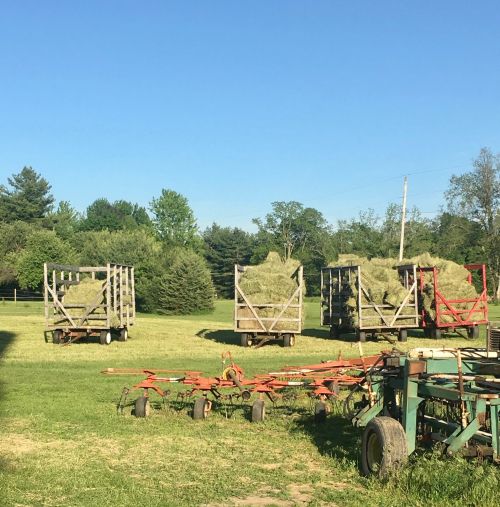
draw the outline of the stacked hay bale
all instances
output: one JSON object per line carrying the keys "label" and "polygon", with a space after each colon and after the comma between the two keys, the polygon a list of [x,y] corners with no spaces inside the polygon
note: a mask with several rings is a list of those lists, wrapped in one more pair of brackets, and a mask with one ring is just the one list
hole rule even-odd
{"label": "stacked hay bale", "polygon": [[[281,308],[259,308],[259,305],[273,304],[282,305],[287,303],[298,287],[297,280],[294,276],[300,266],[300,262],[293,259],[283,261],[277,252],[270,252],[264,262],[259,265],[246,267],[239,281],[239,286],[260,317],[269,318],[276,318],[281,312]],[[295,323],[280,320],[272,329],[278,331],[296,327]],[[298,318],[298,308],[289,308],[283,313],[282,318]],[[256,328],[256,323],[251,321],[240,321],[240,327],[244,329]],[[240,317],[254,317],[249,309],[242,309],[238,312]],[[264,321],[265,326],[270,326],[273,321]],[[305,292],[305,286],[302,280],[302,291]],[[298,304],[298,299],[291,304]],[[304,314],[302,307],[302,319]]]}
{"label": "stacked hay bale", "polygon": [[[431,256],[428,252],[418,256],[400,261],[393,258],[380,259],[374,258],[370,260],[354,255],[340,255],[338,261],[328,266],[339,266],[360,265],[362,274],[362,285],[369,295],[369,299],[377,305],[386,306],[379,311],[385,316],[394,315],[398,307],[403,302],[408,290],[403,286],[398,273],[397,266],[409,265],[414,264],[420,267],[437,267],[439,274],[439,289],[446,299],[476,298],[478,295],[473,285],[468,283],[469,270],[451,261]],[[343,287],[343,293],[346,303],[348,322],[344,325],[354,328],[359,327],[359,318],[357,306],[358,291],[356,278],[352,276],[350,283],[346,282]],[[424,286],[419,303],[434,320],[436,316],[433,279],[432,273],[424,273]],[[376,326],[382,321],[375,309],[363,309],[363,327]],[[463,303],[453,305],[460,309],[471,309],[474,303]],[[412,324],[412,320],[407,319],[398,319],[398,325]],[[443,316],[442,320],[449,323],[454,320],[452,316]],[[362,294],[363,304],[367,304],[367,298]]]}
{"label": "stacked hay bale", "polygon": [[[105,291],[103,291],[103,286],[104,282],[101,280],[95,280],[91,278],[83,278],[78,284],[69,286],[64,297],[64,304],[93,305],[93,306],[105,304]],[[106,309],[102,307],[93,309],[91,314],[95,316],[97,315],[102,316],[103,322],[97,319],[96,323],[101,326],[105,325],[106,315]],[[83,307],[81,308],[73,308],[69,309],[69,314],[73,317],[81,317],[86,314],[87,309]],[[117,327],[121,324],[118,316],[115,312],[111,312],[111,327]]]}
{"label": "stacked hay bale", "polygon": [[[328,264],[332,267],[341,266],[361,266],[362,285],[368,295],[361,293],[362,305],[367,305],[372,302],[379,306],[379,311],[390,320],[396,313],[398,306],[402,303],[408,292],[400,281],[398,270],[393,268],[397,262],[393,259],[374,258],[370,260],[354,255],[341,255],[337,262]],[[357,301],[358,297],[358,285],[356,277],[352,276],[349,280],[343,280],[342,297],[345,302],[346,315],[342,327],[353,328],[359,327],[359,318]],[[363,327],[377,327],[381,325],[381,317],[375,308],[363,308]],[[398,319],[398,325],[412,324],[412,319]]]}

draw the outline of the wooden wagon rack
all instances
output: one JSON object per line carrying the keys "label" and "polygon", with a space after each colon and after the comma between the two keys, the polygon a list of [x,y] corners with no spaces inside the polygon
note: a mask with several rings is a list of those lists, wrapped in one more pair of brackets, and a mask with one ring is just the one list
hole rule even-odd
{"label": "wooden wagon rack", "polygon": [[[235,265],[234,278],[235,282],[234,305],[234,331],[241,334],[241,345],[246,347],[254,344],[260,346],[269,341],[282,338],[285,347],[293,346],[295,342],[295,335],[302,332],[303,311],[303,266],[299,266],[290,278],[295,280],[297,287],[285,303],[270,303],[260,304],[252,303],[239,285],[241,275],[247,270],[247,266]],[[267,310],[278,310],[277,315],[271,317],[265,316]]]}
{"label": "wooden wagon rack", "polygon": [[[102,344],[110,344],[112,332],[118,333],[120,341],[126,341],[128,337],[128,328],[134,324],[136,315],[134,270],[132,266],[110,263],[105,266],[81,266],[44,263],[44,293],[46,330],[52,332],[54,344],[75,340],[90,335],[99,335]],[[78,285],[85,279],[101,281],[101,289],[96,293],[93,301],[84,301],[73,303],[65,302],[65,296],[72,286]]]}
{"label": "wooden wagon rack", "polygon": [[[414,329],[419,327],[418,284],[416,266],[412,265],[397,266],[401,283],[405,290],[405,295],[396,306],[377,303],[370,297],[369,287],[360,265],[349,265],[345,266],[326,267],[321,270],[321,325],[330,325],[330,336],[337,338],[343,333],[355,331],[360,341],[365,341],[367,333],[384,332],[388,333],[397,332],[399,341],[407,341],[407,329]],[[351,287],[353,283],[356,288],[356,310],[358,317],[358,323],[354,326],[347,304],[352,295]],[[373,310],[372,314],[368,315],[367,310]]]}

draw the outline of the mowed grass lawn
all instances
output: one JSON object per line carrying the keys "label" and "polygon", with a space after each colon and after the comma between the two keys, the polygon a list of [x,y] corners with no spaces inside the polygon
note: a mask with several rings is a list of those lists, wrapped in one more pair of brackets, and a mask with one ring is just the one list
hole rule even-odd
{"label": "mowed grass lawn", "polygon": [[[94,506],[237,505],[432,505],[499,505],[500,472],[496,466],[425,454],[412,460],[409,467],[397,477],[384,482],[361,478],[357,466],[361,433],[335,413],[323,424],[315,424],[306,402],[295,414],[276,409],[262,425],[249,422],[248,410],[238,409],[226,417],[223,411],[214,411],[206,421],[192,421],[186,409],[156,410],[149,419],[138,419],[130,415],[130,406],[122,417],[116,414],[116,404],[123,386],[132,384],[137,377],[108,377],[99,373],[106,367],[149,367],[197,369],[216,376],[221,370],[220,355],[228,349],[249,376],[290,364],[303,364],[336,358],[340,350],[345,358],[359,355],[356,342],[329,339],[327,329],[319,328],[319,304],[308,300],[305,333],[290,350],[276,343],[257,349],[243,349],[232,330],[232,302],[220,301],[214,314],[186,317],[140,315],[127,343],[113,342],[108,347],[83,341],[69,346],[57,346],[45,342],[42,305],[0,303],[0,505]],[[453,338],[434,340],[415,337],[397,347],[456,345],[484,346],[484,334],[474,342]],[[364,353],[368,354],[392,347],[385,341],[366,342]],[[500,319],[498,306],[491,317]]]}

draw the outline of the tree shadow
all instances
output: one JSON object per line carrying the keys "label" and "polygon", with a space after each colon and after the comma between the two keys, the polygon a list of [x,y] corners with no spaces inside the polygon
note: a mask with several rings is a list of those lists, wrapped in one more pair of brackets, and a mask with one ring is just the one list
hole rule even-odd
{"label": "tree shadow", "polygon": [[[0,361],[6,353],[8,349],[17,335],[14,333],[7,331],[0,331]],[[3,415],[3,405],[2,401],[5,396],[6,390],[6,383],[2,381],[0,384],[0,416]],[[10,467],[10,462],[3,457],[0,457],[0,470],[8,470]]]}
{"label": "tree shadow", "polygon": [[229,329],[217,330],[202,329],[195,335],[199,337],[220,343],[232,345],[241,345],[241,340],[240,335]]}
{"label": "tree shadow", "polygon": [[8,331],[0,331],[0,358],[2,358],[16,336],[16,334]]}
{"label": "tree shadow", "polygon": [[359,430],[353,427],[351,423],[339,414],[332,414],[327,417],[326,421],[320,422],[311,421],[311,416],[296,420],[296,425],[291,432],[300,432],[309,435],[321,454],[340,459],[347,459],[351,461],[359,461],[360,437]]}

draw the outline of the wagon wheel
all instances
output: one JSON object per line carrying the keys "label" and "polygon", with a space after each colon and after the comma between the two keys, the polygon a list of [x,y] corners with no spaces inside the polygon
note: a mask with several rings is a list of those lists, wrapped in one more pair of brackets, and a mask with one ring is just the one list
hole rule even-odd
{"label": "wagon wheel", "polygon": [[359,342],[366,342],[366,335],[367,337],[366,331],[358,330],[357,333],[357,337]]}
{"label": "wagon wheel", "polygon": [[111,342],[111,332],[108,330],[104,330],[100,332],[100,341],[101,345],[109,345]]}
{"label": "wagon wheel", "polygon": [[479,327],[477,326],[469,326],[467,329],[467,335],[469,339],[475,339],[479,338]]}
{"label": "wagon wheel", "polygon": [[124,342],[128,340],[128,329],[126,328],[122,328],[121,330],[120,328],[118,340],[122,342]]}
{"label": "wagon wheel", "polygon": [[430,337],[434,339],[441,339],[442,337],[442,330],[434,327],[435,328],[431,328],[430,333]]}
{"label": "wagon wheel", "polygon": [[384,477],[396,470],[405,464],[407,460],[407,444],[405,432],[401,424],[391,417],[380,416],[372,419],[367,425],[363,434],[362,441],[361,470],[366,476],[373,475],[380,477]]}
{"label": "wagon wheel", "polygon": [[210,410],[210,403],[206,397],[201,397],[195,401],[192,414],[192,418],[195,420],[199,420],[206,419]]}
{"label": "wagon wheel", "polygon": [[142,396],[135,401],[135,408],[134,415],[137,417],[147,417],[150,415],[151,409],[149,399],[149,397],[143,396]]}
{"label": "wagon wheel", "polygon": [[293,347],[295,344],[295,336],[292,334],[288,334],[288,333],[283,335],[283,343],[284,347]]}
{"label": "wagon wheel", "polygon": [[240,340],[241,338],[241,346],[244,347],[250,347],[252,344],[253,343],[252,338],[253,338],[252,334],[248,333],[241,333]]}
{"label": "wagon wheel", "polygon": [[316,403],[314,409],[314,416],[315,422],[320,423],[326,421],[326,418],[329,411],[328,407],[326,402],[321,400]]}
{"label": "wagon wheel", "polygon": [[398,333],[398,341],[401,342],[406,342],[407,340],[407,330],[405,329],[400,329]]}
{"label": "wagon wheel", "polygon": [[252,422],[263,422],[265,419],[265,404],[264,400],[258,399],[256,400],[255,400],[252,406]]}
{"label": "wagon wheel", "polygon": [[64,336],[62,330],[54,330],[52,334],[53,342],[55,344],[60,344],[63,342]]}

